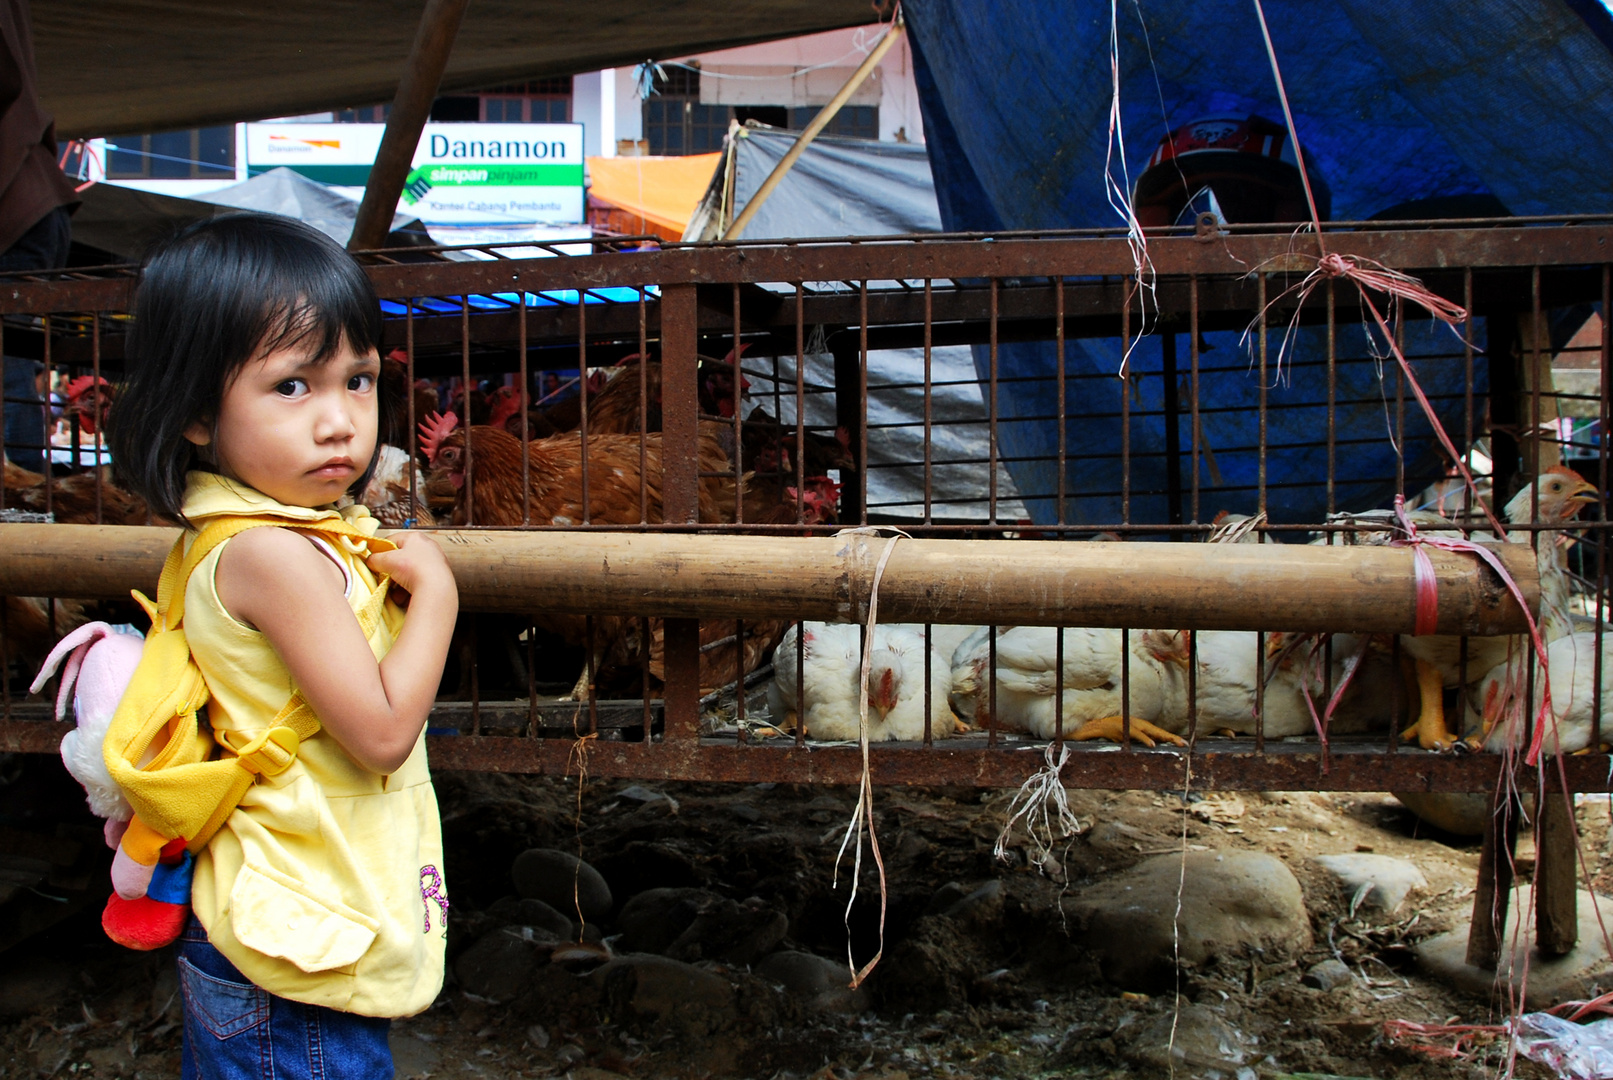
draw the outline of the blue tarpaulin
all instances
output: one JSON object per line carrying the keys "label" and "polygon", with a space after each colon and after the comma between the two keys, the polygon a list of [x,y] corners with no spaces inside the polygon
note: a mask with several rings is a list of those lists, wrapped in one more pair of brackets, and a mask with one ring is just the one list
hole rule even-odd
{"label": "blue tarpaulin", "polygon": [[[1333,220],[1366,220],[1413,200],[1488,195],[1516,215],[1613,212],[1613,16],[1596,0],[1433,0],[1412,5],[1348,0],[1266,0],[1265,9],[1301,142],[1330,188]],[[943,228],[967,231],[1120,225],[1103,189],[1111,92],[1111,5],[1088,0],[1026,0],[1009,6],[980,0],[907,0],[906,10]],[[1116,0],[1124,155],[1115,155],[1133,183],[1165,132],[1205,116],[1283,116],[1252,3],[1193,0]],[[1319,330],[1301,330],[1292,343],[1297,362],[1287,383],[1269,386],[1268,506],[1274,521],[1317,521],[1326,510],[1324,341]],[[1119,341],[1070,342],[1068,521],[1094,523],[1120,521]],[[1235,333],[1206,334],[1200,399],[1208,455],[1201,460],[1201,520],[1220,510],[1254,509],[1259,382]],[[999,363],[1002,450],[1038,523],[1054,520],[1057,483],[1052,391],[1052,344],[1002,345]],[[1353,510],[1380,504],[1395,490],[1398,449],[1390,435],[1398,410],[1393,370],[1366,362],[1340,364],[1336,505]],[[1134,354],[1136,390],[1131,442],[1132,521],[1165,521],[1161,346],[1153,337]],[[1405,350],[1452,436],[1462,438],[1467,387],[1462,342],[1445,327],[1424,322],[1408,324]],[[1444,470],[1429,428],[1411,402],[1402,441],[1407,489],[1414,490]],[[1340,327],[1339,356],[1368,360],[1372,351],[1360,327]],[[1191,474],[1184,429],[1182,475]],[[1186,336],[1176,343],[1185,372]],[[1484,345],[1482,319],[1473,336]]]}

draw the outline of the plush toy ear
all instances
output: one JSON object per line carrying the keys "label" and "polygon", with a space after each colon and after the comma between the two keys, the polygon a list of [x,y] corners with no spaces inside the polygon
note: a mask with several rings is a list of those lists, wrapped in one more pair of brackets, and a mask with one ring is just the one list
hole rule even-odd
{"label": "plush toy ear", "polygon": [[67,704],[84,658],[90,647],[98,641],[116,632],[110,625],[98,620],[79,627],[61,639],[47,657],[29,691],[32,695],[39,693],[65,657],[66,661],[56,702],[55,717],[58,721],[64,718]]}

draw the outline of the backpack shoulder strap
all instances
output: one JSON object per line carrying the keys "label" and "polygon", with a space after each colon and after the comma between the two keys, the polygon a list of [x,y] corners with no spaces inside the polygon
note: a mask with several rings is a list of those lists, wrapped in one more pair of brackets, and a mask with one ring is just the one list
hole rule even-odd
{"label": "backpack shoulder strap", "polygon": [[183,538],[177,542],[166,563],[158,587],[157,610],[162,613],[165,629],[173,629],[183,619],[184,597],[190,576],[201,562],[220,544],[241,532],[260,527],[282,527],[297,531],[363,539],[377,550],[390,550],[394,545],[390,541],[369,535],[342,519],[332,518],[300,523],[275,516],[218,516],[202,528],[188,550],[183,550]]}
{"label": "backpack shoulder strap", "polygon": [[[322,726],[313,710],[296,690],[262,734],[238,746],[232,743],[227,732],[214,732],[216,741],[235,755],[233,762],[238,767],[208,820],[187,843],[188,850],[199,851],[221,827],[259,776],[276,776],[292,765],[302,742],[317,734]],[[182,538],[170,554],[159,589],[159,606],[166,628],[178,627],[183,615],[183,596],[192,572],[220,543],[254,527],[279,526],[297,531],[362,539],[375,550],[392,550],[392,542],[370,535],[341,519],[330,518],[312,522],[293,522],[278,517],[221,517],[210,522],[181,556]],[[388,591],[383,580],[358,616],[366,637],[372,633]]]}

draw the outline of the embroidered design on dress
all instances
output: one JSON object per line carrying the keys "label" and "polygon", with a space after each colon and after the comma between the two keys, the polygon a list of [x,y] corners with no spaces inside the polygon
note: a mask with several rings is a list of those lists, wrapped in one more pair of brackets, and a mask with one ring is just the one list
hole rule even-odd
{"label": "embroidered design on dress", "polygon": [[431,901],[436,901],[440,910],[439,919],[445,931],[450,903],[443,889],[444,884],[441,874],[434,865],[427,864],[420,870],[420,886],[423,904],[425,909],[424,922],[424,933],[430,933],[432,928],[431,913]]}

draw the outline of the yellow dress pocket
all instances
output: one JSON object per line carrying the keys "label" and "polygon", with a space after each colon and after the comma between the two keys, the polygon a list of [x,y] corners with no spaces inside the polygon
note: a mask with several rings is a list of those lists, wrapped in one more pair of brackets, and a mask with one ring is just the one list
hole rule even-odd
{"label": "yellow dress pocket", "polygon": [[341,903],[311,895],[302,883],[271,868],[247,864],[239,872],[231,893],[231,923],[236,939],[245,946],[264,955],[289,961],[304,972],[312,973],[350,966],[363,956],[377,935],[377,921]]}

